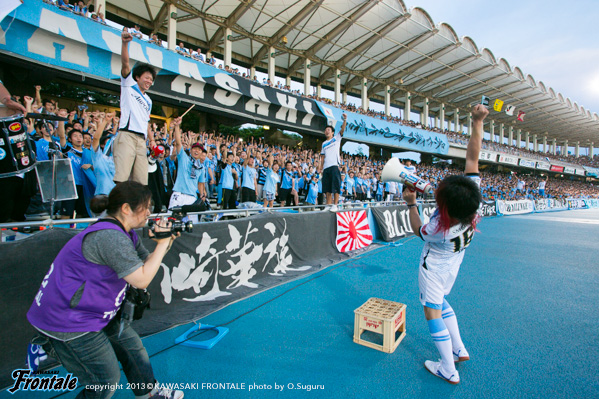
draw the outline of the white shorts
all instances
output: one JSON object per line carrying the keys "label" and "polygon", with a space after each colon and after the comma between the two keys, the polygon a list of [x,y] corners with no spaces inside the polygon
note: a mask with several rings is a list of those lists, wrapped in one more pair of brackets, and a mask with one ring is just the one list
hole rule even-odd
{"label": "white shorts", "polygon": [[174,207],[178,207],[186,205],[190,205],[196,202],[197,198],[194,196],[178,192],[173,192],[171,196],[168,209],[170,210]]}
{"label": "white shorts", "polygon": [[449,294],[457,277],[459,271],[459,267],[449,271],[440,273],[438,272],[432,272],[420,265],[418,282],[419,280],[420,300],[422,305],[431,308],[441,310],[444,299],[445,296]]}
{"label": "white shorts", "polygon": [[273,201],[275,198],[275,193],[270,192],[266,191],[263,191],[264,199],[267,201]]}

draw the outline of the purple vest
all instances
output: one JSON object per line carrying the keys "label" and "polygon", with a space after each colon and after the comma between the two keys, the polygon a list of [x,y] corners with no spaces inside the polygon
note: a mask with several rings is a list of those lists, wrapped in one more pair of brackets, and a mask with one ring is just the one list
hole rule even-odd
{"label": "purple vest", "polygon": [[[69,241],[58,254],[49,271],[42,282],[34,301],[27,314],[27,318],[32,325],[43,330],[62,332],[84,332],[99,331],[104,328],[115,315],[123,302],[128,284],[124,279],[118,277],[117,273],[108,266],[91,263],[83,256],[82,249],[83,240],[87,234],[100,230],[113,229],[128,235],[136,247],[138,240],[138,236],[133,230],[128,234],[115,224],[108,222],[98,222],[78,234]],[[85,284],[80,301],[75,307],[71,308],[71,299],[84,282]]]}

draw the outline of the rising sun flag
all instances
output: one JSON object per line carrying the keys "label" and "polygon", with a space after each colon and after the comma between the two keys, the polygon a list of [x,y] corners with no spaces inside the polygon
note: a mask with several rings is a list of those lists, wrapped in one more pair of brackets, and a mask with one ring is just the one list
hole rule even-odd
{"label": "rising sun flag", "polygon": [[351,251],[369,246],[373,242],[373,237],[368,222],[365,209],[361,211],[341,212],[336,213],[337,217],[337,234],[336,241],[337,249],[341,252]]}

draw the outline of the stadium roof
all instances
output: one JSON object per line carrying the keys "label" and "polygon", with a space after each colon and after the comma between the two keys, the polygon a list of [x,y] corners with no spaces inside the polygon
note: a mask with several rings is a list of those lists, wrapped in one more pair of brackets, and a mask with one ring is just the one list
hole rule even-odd
{"label": "stadium roof", "polygon": [[427,97],[431,114],[438,113],[441,103],[445,104],[446,118],[452,118],[456,107],[462,108],[461,119],[465,117],[469,104],[480,101],[481,95],[500,99],[526,113],[523,122],[516,121],[516,117],[492,111],[489,119],[543,137],[546,131],[549,139],[577,141],[584,147],[590,142],[599,143],[599,117],[530,75],[526,75],[516,66],[512,66],[504,58],[496,59],[490,49],[479,49],[471,37],[459,37],[450,24],[434,22],[424,9],[418,8],[407,9],[402,0],[241,0],[137,0],[119,1],[107,0],[107,11],[152,30],[166,33],[168,3],[176,6],[178,39],[217,53],[223,53],[225,27],[232,29],[233,57],[236,64],[266,68],[269,46],[276,48],[276,73],[302,80],[306,56],[311,60],[311,84],[334,88],[335,69],[340,69],[341,90],[360,95],[362,77],[367,78],[368,97],[383,102],[385,86],[391,86],[391,104],[403,103],[406,90],[412,93],[412,109],[422,109]]}

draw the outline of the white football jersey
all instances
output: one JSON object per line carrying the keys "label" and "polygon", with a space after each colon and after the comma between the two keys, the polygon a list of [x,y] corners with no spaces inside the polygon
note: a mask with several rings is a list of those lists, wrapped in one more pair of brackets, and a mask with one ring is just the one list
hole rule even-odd
{"label": "white football jersey", "polygon": [[119,126],[119,130],[125,130],[135,132],[147,136],[148,124],[150,118],[150,114],[152,106],[152,101],[148,95],[141,92],[136,81],[132,77],[131,71],[126,78],[121,77],[121,114]]}
{"label": "white football jersey", "polygon": [[405,166],[404,164],[405,169],[409,171],[408,172],[412,174],[416,174],[416,167],[412,165],[409,166]]}
{"label": "white football jersey", "polygon": [[[424,225],[420,228],[420,236],[426,242],[421,255],[420,265],[431,271],[440,272],[449,272],[459,267],[464,257],[465,249],[469,246],[474,234],[474,228],[470,225],[458,225],[451,227],[448,232],[438,231],[439,221],[439,217],[438,210],[435,210],[428,223]],[[480,177],[477,175],[471,175],[466,176],[474,180],[476,184],[480,187]]]}
{"label": "white football jersey", "polygon": [[328,168],[328,167],[340,165],[341,162],[339,153],[340,151],[342,136],[336,133],[331,139],[323,142],[322,147],[321,155],[325,155],[324,156],[323,170]]}

